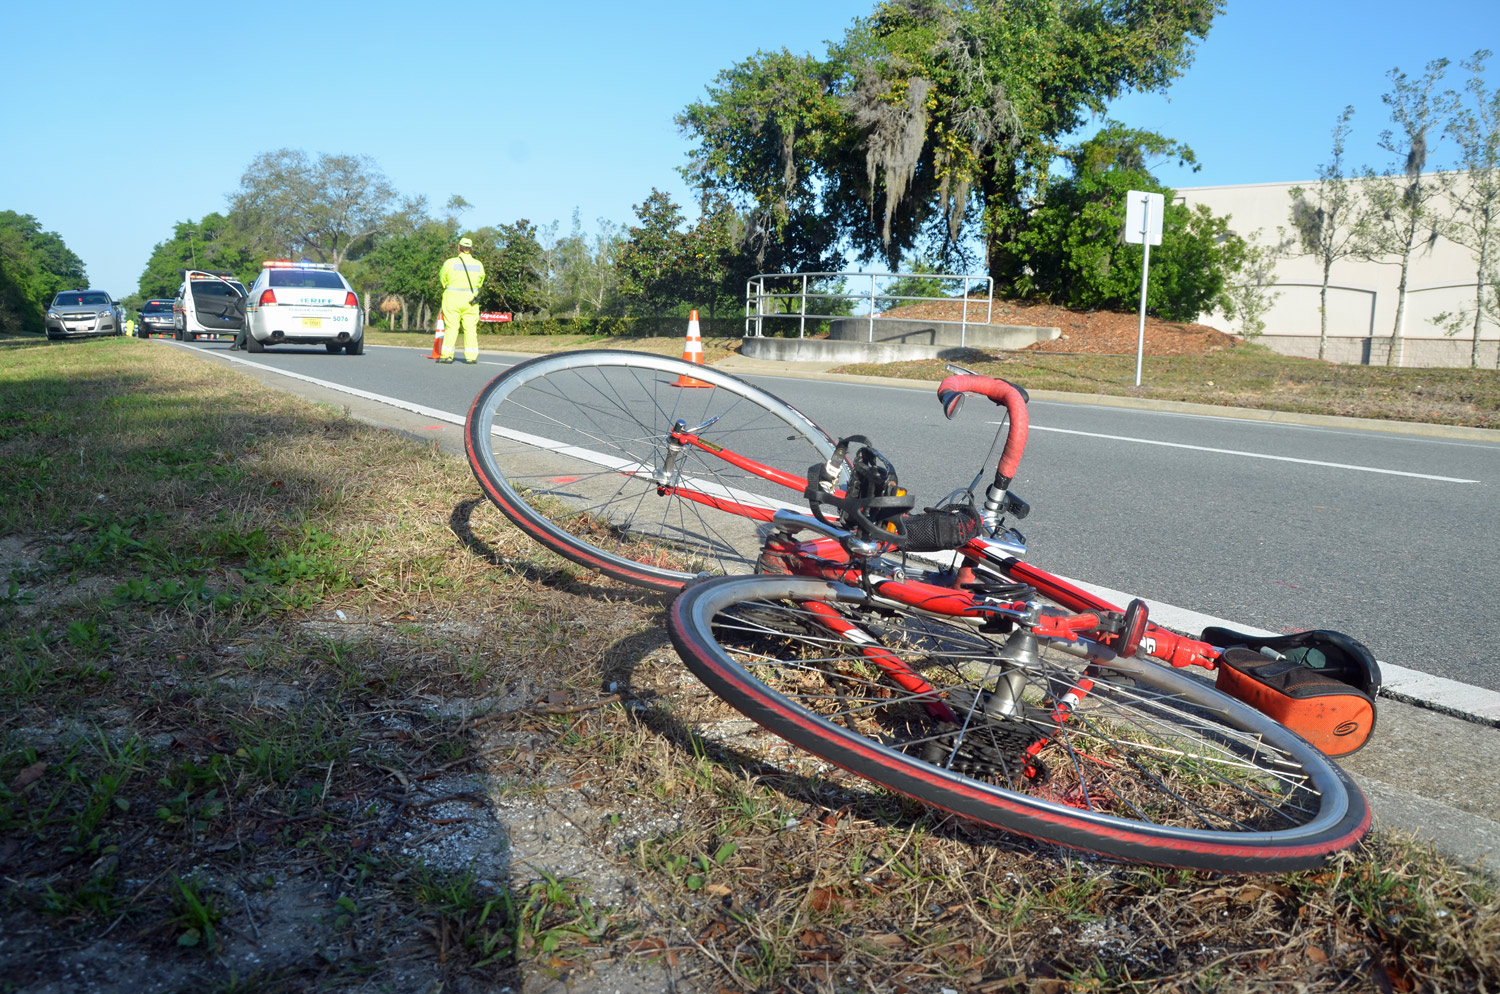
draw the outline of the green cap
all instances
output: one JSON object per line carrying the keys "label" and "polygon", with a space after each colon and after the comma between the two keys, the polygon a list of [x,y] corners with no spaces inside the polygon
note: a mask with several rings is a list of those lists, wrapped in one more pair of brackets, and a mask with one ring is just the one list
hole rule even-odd
{"label": "green cap", "polygon": [[459,240],[459,246],[465,248],[471,248],[473,244],[472,239],[468,237],[464,237]]}

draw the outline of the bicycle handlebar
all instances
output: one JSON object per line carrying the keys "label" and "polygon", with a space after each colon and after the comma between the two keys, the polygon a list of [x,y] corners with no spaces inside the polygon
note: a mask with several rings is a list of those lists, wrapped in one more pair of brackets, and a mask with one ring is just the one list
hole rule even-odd
{"label": "bicycle handlebar", "polygon": [[938,386],[938,396],[947,417],[951,419],[956,415],[966,393],[976,393],[987,397],[998,405],[1006,408],[1010,421],[1006,442],[996,470],[996,483],[1002,490],[1007,488],[1017,472],[1029,432],[1029,417],[1026,405],[1027,397],[1021,389],[1002,379],[974,374],[949,375]]}

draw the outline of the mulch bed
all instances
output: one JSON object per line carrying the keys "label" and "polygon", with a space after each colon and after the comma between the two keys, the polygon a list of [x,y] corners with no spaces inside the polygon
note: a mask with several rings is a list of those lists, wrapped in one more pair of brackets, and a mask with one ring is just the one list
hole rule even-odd
{"label": "mulch bed", "polygon": [[[1138,314],[1101,311],[1076,311],[1051,305],[995,300],[990,323],[1039,327],[1059,327],[1062,337],[1028,346],[1029,351],[1082,354],[1133,355],[1137,349],[1140,320]],[[1165,321],[1147,316],[1145,353],[1154,356],[1185,355],[1206,355],[1244,341],[1238,337],[1201,324],[1187,324]],[[962,317],[962,301],[932,301],[914,304],[887,312],[881,316],[956,321]],[[970,301],[969,322],[974,323],[975,302]]]}

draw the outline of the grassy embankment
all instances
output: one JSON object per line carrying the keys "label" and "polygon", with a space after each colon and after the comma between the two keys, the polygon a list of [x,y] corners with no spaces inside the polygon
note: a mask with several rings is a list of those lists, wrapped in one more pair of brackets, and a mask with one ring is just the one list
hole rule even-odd
{"label": "grassy embankment", "polygon": [[[1378,836],[1321,871],[1263,877],[1220,876],[1116,865],[978,829],[881,793],[831,796],[826,785],[742,761],[693,726],[703,694],[681,673],[661,630],[662,605],[541,553],[484,501],[462,462],[161,345],[124,339],[59,344],[0,337],[0,974],[10,986],[88,976],[93,990],[220,989],[271,991],[452,988],[645,963],[702,990],[1202,991],[1207,990],[1464,990],[1500,988],[1500,895],[1495,882],[1404,838]],[[522,825],[547,825],[554,856],[523,831]]]}

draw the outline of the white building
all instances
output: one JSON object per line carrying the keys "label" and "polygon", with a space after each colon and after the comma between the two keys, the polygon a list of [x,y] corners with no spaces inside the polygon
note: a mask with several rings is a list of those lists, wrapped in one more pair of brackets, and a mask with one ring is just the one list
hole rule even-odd
{"label": "white building", "polygon": [[[1475,300],[1476,258],[1467,248],[1440,237],[1430,248],[1414,251],[1408,275],[1401,364],[1407,366],[1469,366],[1472,344],[1472,314]],[[1397,310],[1399,265],[1345,260],[1334,263],[1329,282],[1327,359],[1342,363],[1385,364]],[[1275,269],[1277,299],[1264,319],[1266,327],[1258,341],[1283,354],[1312,357],[1317,355],[1320,326],[1319,297],[1322,278],[1320,261],[1304,254],[1281,259]],[[1290,189],[1300,185],[1313,201],[1318,181],[1303,181],[1178,189],[1176,199],[1189,205],[1204,204],[1217,215],[1229,215],[1231,230],[1245,238],[1258,234],[1261,245],[1279,242],[1278,227],[1292,234]],[[1489,320],[1482,327],[1479,363],[1482,368],[1495,369],[1500,329]],[[1456,314],[1466,309],[1471,319],[1463,331],[1451,336],[1434,320],[1440,313]],[[1241,324],[1216,313],[1199,318],[1202,323],[1239,335]]]}

